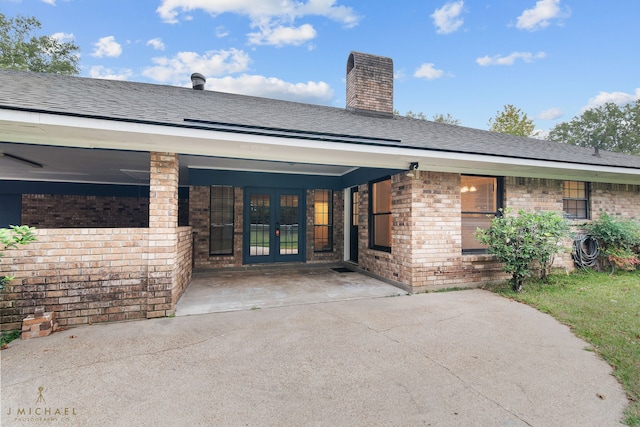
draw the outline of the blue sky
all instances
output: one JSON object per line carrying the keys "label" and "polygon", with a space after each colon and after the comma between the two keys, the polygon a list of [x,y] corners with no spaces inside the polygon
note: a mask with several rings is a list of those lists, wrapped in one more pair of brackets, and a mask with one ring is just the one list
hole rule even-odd
{"label": "blue sky", "polygon": [[450,114],[465,126],[487,129],[487,121],[507,104],[513,104],[533,118],[537,129],[546,130],[604,102],[628,103],[640,98],[640,0],[483,0],[433,1],[381,0],[0,0],[0,11],[9,17],[19,14],[36,16],[43,24],[42,33],[73,39],[81,48],[81,75],[86,76],[188,86],[191,72],[199,72],[207,76],[207,89],[343,107],[345,102],[345,77],[347,56],[352,50],[392,57],[395,70],[395,108],[403,115],[409,110],[423,113],[430,118],[436,113]]}

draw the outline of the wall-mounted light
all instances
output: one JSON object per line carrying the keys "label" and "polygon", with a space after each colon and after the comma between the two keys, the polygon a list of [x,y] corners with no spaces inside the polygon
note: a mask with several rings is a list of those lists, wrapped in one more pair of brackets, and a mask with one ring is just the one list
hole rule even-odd
{"label": "wall-mounted light", "polygon": [[409,177],[414,177],[415,175],[414,171],[417,171],[419,164],[418,162],[411,162],[409,166],[409,169],[407,175]]}
{"label": "wall-mounted light", "polygon": [[474,186],[473,185],[469,187],[469,186],[466,185],[461,188],[461,193],[472,192],[476,192],[477,190],[478,189]]}

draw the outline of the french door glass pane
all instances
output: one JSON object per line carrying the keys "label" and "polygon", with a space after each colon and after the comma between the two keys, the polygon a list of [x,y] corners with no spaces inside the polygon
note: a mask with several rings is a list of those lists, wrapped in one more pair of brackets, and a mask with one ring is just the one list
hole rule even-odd
{"label": "french door glass pane", "polygon": [[298,195],[280,195],[280,246],[279,250],[280,255],[287,255],[298,254],[298,236],[299,232],[298,215]]}
{"label": "french door glass pane", "polygon": [[250,252],[251,256],[269,256],[270,231],[270,198],[268,194],[251,194],[250,233]]}

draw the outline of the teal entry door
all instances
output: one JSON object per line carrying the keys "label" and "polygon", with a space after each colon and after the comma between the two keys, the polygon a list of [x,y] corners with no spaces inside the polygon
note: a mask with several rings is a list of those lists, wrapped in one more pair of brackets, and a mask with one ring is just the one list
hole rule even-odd
{"label": "teal entry door", "polygon": [[304,261],[305,253],[305,208],[304,191],[294,189],[246,188],[244,193],[243,264],[262,263],[291,262],[299,262]]}

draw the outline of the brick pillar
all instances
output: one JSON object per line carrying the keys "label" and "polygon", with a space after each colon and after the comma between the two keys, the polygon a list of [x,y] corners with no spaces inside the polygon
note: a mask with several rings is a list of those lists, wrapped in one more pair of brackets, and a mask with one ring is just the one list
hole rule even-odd
{"label": "brick pillar", "polygon": [[179,172],[178,155],[173,153],[162,153],[152,152],[150,162],[149,234],[148,265],[147,318],[162,317],[173,314],[176,309],[172,297],[172,289],[176,281],[176,277],[178,253],[178,186]]}

